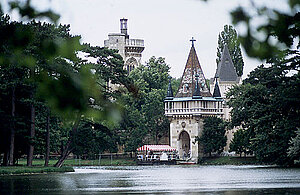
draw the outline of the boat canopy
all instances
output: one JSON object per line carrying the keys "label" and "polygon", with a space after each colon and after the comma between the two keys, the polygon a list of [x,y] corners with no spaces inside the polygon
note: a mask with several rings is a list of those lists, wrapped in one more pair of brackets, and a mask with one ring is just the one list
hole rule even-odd
{"label": "boat canopy", "polygon": [[137,151],[177,151],[177,149],[172,147],[168,145],[144,145],[142,146],[138,148],[137,147]]}

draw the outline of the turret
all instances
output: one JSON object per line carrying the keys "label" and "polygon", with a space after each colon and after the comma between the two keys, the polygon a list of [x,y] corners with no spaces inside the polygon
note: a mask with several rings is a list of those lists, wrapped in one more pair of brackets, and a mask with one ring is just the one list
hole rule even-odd
{"label": "turret", "polygon": [[200,93],[199,97],[210,97],[212,96],[208,89],[206,82],[206,80],[196,53],[194,42],[196,41],[193,37],[190,41],[192,42],[191,48],[188,57],[184,70],[179,88],[175,96],[176,98],[183,97],[193,97],[194,93],[194,90],[196,86],[196,79],[195,75],[198,75],[197,80],[198,78],[198,84],[197,88],[199,89]]}
{"label": "turret", "polygon": [[239,78],[236,72],[230,55],[227,45],[225,45],[221,56],[221,60],[218,65],[215,77],[219,79],[220,83],[222,81],[233,81],[235,82],[239,80]]}
{"label": "turret", "polygon": [[130,72],[141,64],[142,53],[145,47],[144,46],[144,40],[142,39],[129,39],[127,21],[128,23],[128,19],[124,18],[120,19],[120,33],[109,33],[108,38],[109,36],[109,39],[104,41],[104,46],[110,49],[114,49],[119,51],[118,52],[122,57],[125,63],[124,64],[124,69],[125,69],[129,72]]}
{"label": "turret", "polygon": [[219,87],[217,78],[216,77],[216,82],[214,87],[213,96],[213,97],[217,98],[221,98],[221,95]]}
{"label": "turret", "polygon": [[167,91],[167,95],[165,99],[168,100],[172,100],[174,98],[171,84],[171,77],[169,77],[169,83]]}
{"label": "turret", "polygon": [[122,34],[125,34],[125,36],[128,40],[129,38],[129,36],[127,30],[128,30],[127,25],[127,23],[128,19],[122,18],[124,19],[120,19],[120,29]]}

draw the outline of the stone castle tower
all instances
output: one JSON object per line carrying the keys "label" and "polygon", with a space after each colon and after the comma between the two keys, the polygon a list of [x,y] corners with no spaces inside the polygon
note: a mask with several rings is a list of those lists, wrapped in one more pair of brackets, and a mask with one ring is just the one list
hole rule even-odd
{"label": "stone castle tower", "polygon": [[205,78],[194,47],[194,39],[192,39],[192,44],[185,67],[180,85],[174,98],[170,82],[169,84],[167,96],[165,99],[165,114],[168,118],[170,122],[170,145],[178,149],[180,159],[188,159],[197,163],[198,157],[203,156],[202,145],[195,140],[197,136],[201,136],[203,129],[203,122],[204,118],[213,116],[222,118],[224,114],[223,111],[223,98],[220,97],[220,92],[212,95],[209,91],[205,81]]}
{"label": "stone castle tower", "polygon": [[127,23],[128,19],[122,18],[124,19],[120,19],[120,33],[110,33],[108,36],[108,40],[104,40],[104,47],[106,47],[110,49],[117,49],[125,62],[124,67],[128,72],[132,71],[133,69],[141,64],[142,53],[144,49],[144,40],[140,39],[130,39],[129,36],[128,31],[128,27]]}
{"label": "stone castle tower", "polygon": [[[225,45],[222,52],[221,59],[217,67],[215,75],[215,78],[210,79],[210,89],[215,93],[219,93],[222,98],[226,101],[226,94],[230,88],[231,88],[235,85],[237,85],[241,84],[241,77],[238,77],[231,58],[227,45]],[[229,130],[226,132],[227,140],[227,144],[225,148],[225,152],[229,150],[229,145],[232,139],[233,139],[233,135],[236,130],[237,129],[231,129],[233,130]],[[230,108],[225,103],[223,106],[224,116],[223,114],[223,119],[228,120],[230,120]]]}

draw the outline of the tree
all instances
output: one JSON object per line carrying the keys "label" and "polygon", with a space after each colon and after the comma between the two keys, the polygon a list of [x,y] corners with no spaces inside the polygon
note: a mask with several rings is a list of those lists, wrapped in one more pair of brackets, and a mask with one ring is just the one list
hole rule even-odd
{"label": "tree", "polygon": [[[245,82],[264,90],[263,102],[259,105],[254,105],[259,108],[259,112],[253,110],[248,112],[251,116],[247,117],[247,124],[253,131],[253,143],[254,151],[260,160],[281,164],[289,164],[293,163],[293,157],[287,155],[288,143],[295,134],[296,129],[299,128],[299,66],[300,52],[293,47],[294,44],[299,49],[299,39],[300,35],[299,22],[300,14],[298,9],[300,1],[287,0],[289,10],[285,12],[283,11],[253,4],[251,9],[246,10],[240,6],[232,12],[233,24],[244,24],[247,29],[245,34],[240,36],[241,43],[247,52],[248,56],[266,60],[271,63],[271,67],[259,67],[250,74],[249,80]],[[253,20],[261,19],[262,18],[266,19],[266,22],[254,27],[251,24]],[[263,36],[258,37],[254,35],[259,33]],[[249,105],[243,109],[249,108]],[[261,102],[262,98],[258,100]]]}
{"label": "tree", "polygon": [[[250,8],[237,7],[234,11],[231,12],[232,19],[233,25],[244,25],[246,28],[245,34],[239,35],[239,39],[246,52],[248,56],[264,60],[272,59],[276,55],[281,55],[281,57],[287,54],[283,51],[286,49],[292,49],[295,41],[300,36],[299,21],[300,15],[298,7],[299,7],[300,3],[299,1],[290,0],[283,2],[288,5],[288,10],[283,11],[283,10],[274,9],[266,6],[259,6],[252,2]],[[262,18],[265,22],[258,24],[260,25],[252,26],[255,24],[254,20],[261,20]],[[299,41],[297,45],[299,49]],[[261,36],[257,36],[258,33]]]}
{"label": "tree", "polygon": [[48,109],[46,113],[47,113],[46,129],[46,147],[45,158],[45,162],[44,166],[48,166],[50,155],[50,112]]}
{"label": "tree", "polygon": [[181,76],[180,78],[171,78],[171,83],[172,89],[174,93],[175,96],[176,94],[175,93],[177,92],[180,85],[181,80]]}
{"label": "tree", "polygon": [[[11,91],[11,100],[12,118],[10,127],[11,131],[10,136],[10,140],[9,165],[13,164],[12,160],[15,159],[14,155],[15,147],[14,149],[15,125],[15,119],[16,102],[20,101],[15,94],[17,94],[23,90],[22,96],[19,96],[24,104],[30,104],[30,113],[31,118],[30,129],[31,139],[29,143],[28,165],[32,165],[33,147],[35,128],[35,107],[34,107],[36,91],[37,87],[36,86],[37,81],[42,82],[44,86],[50,83],[48,82],[44,82],[47,77],[43,77],[44,73],[51,69],[51,74],[53,71],[53,67],[50,67],[49,61],[53,61],[54,52],[57,47],[53,46],[52,41],[57,40],[57,37],[61,37],[66,34],[61,33],[61,28],[57,28],[53,25],[43,25],[40,23],[33,22],[25,24],[21,22],[10,22],[8,16],[1,16],[1,26],[0,30],[1,38],[1,48],[0,57],[1,59],[0,68],[3,74],[1,74],[4,82],[2,84],[5,94],[7,89]],[[68,56],[59,52],[62,57],[68,58]],[[62,39],[59,43],[65,43]],[[50,33],[49,30],[55,32]],[[48,48],[50,44],[52,47]],[[20,88],[21,85],[24,88]]]}
{"label": "tree", "polygon": [[[21,116],[26,118],[21,120],[25,127],[31,126],[31,138],[29,142],[31,146],[43,143],[40,138],[42,128],[38,125],[38,120],[42,121],[47,117],[35,115],[35,109],[38,109],[38,104],[45,104],[51,111],[54,115],[59,116],[61,121],[64,126],[69,128],[67,140],[63,148],[62,156],[59,160],[56,166],[61,166],[65,158],[72,150],[71,145],[72,137],[76,132],[80,123],[81,119],[91,118],[96,121],[101,121],[108,126],[119,120],[118,105],[111,100],[113,93],[105,88],[102,84],[108,79],[117,84],[124,84],[130,92],[133,88],[123,68],[123,63],[122,59],[116,52],[102,48],[85,46],[80,45],[79,40],[80,36],[73,36],[69,34],[69,26],[47,24],[33,21],[26,24],[19,22],[10,22],[8,17],[1,17],[1,23],[0,32],[1,36],[0,40],[1,46],[0,59],[1,80],[5,91],[1,91],[6,100],[11,99],[11,102],[19,102],[25,103],[22,106],[30,105],[31,114],[29,116],[31,123],[28,123],[28,114],[22,112]],[[20,70],[21,84],[26,87],[20,88],[16,88],[15,93],[21,95],[21,101],[17,97],[13,95],[14,90],[9,83],[16,83],[17,76],[11,74],[17,71],[9,72],[15,67]],[[97,59],[97,63],[88,63],[77,56],[77,52],[83,49],[93,57]],[[4,115],[15,119],[15,115],[7,115],[7,104],[0,108]],[[33,147],[31,147],[28,157],[28,165],[31,165],[33,153]],[[9,158],[9,151],[6,146],[5,153],[7,163]],[[11,98],[7,97],[7,95],[13,94]],[[11,141],[12,147],[16,141]],[[24,148],[23,141],[20,148]],[[4,132],[3,135],[6,135],[10,132]],[[34,129],[37,137],[33,135]],[[34,73],[29,77],[29,72]],[[10,120],[14,125],[15,120]],[[11,124],[8,129],[13,129]],[[18,149],[21,142],[18,142]],[[24,59],[22,62],[18,59]],[[16,151],[16,148],[10,151]],[[8,105],[15,105],[14,103]]]}
{"label": "tree", "polygon": [[[72,151],[75,147],[72,147],[72,142],[78,130],[81,121],[87,119],[100,122],[105,126],[111,128],[121,119],[120,112],[120,106],[118,103],[118,99],[112,99],[117,97],[118,91],[112,91],[107,88],[107,84],[110,80],[114,84],[125,86],[128,91],[130,92],[134,91],[134,87],[131,85],[131,81],[128,79],[126,71],[123,68],[123,62],[122,57],[118,54],[116,50],[110,50],[106,48],[95,47],[85,44],[83,51],[87,57],[95,59],[96,63],[87,63],[84,61],[79,61],[79,72],[78,79],[83,79],[81,96],[76,95],[74,96],[79,98],[80,107],[75,110],[75,114],[76,114],[70,124],[71,129],[61,157],[55,165],[57,167],[61,166],[66,158]],[[49,95],[50,92],[48,88],[45,92]],[[72,116],[74,113],[68,113]]]}
{"label": "tree", "polygon": [[164,115],[164,100],[168,84],[169,68],[164,59],[160,57],[159,58],[151,57],[147,63],[138,67],[131,72],[129,76],[134,82],[138,89],[138,93],[137,97],[127,94],[123,95],[122,101],[125,106],[125,111],[122,122],[120,127],[120,131],[124,131],[121,139],[126,148],[127,151],[134,151],[139,146],[143,144],[150,143],[157,144],[161,138],[166,136],[168,134],[169,124],[167,119]]}
{"label": "tree", "polygon": [[230,25],[226,25],[225,24],[224,29],[219,35],[218,38],[217,57],[216,61],[217,65],[218,65],[221,60],[221,56],[225,45],[227,45],[232,61],[238,76],[240,77],[243,75],[243,71],[244,63],[243,58],[241,52],[240,44],[236,30]]}
{"label": "tree", "polygon": [[222,119],[214,117],[204,118],[204,126],[203,131],[200,137],[197,137],[196,140],[197,141],[203,146],[204,152],[206,154],[208,153],[210,157],[212,152],[216,152],[221,153],[226,145],[226,140],[227,140],[225,135],[226,129],[226,125],[224,121]]}
{"label": "tree", "polygon": [[[33,146],[37,139],[34,136],[36,127],[35,120],[35,105],[37,99],[41,100],[47,104],[53,112],[63,118],[63,124],[71,124],[72,128],[71,134],[62,155],[62,157],[56,165],[61,166],[65,158],[70,151],[70,141],[73,135],[76,131],[82,116],[87,117],[92,117],[99,120],[106,120],[110,124],[115,118],[116,114],[115,109],[108,109],[114,104],[101,94],[97,82],[99,75],[93,75],[90,65],[83,62],[75,55],[82,47],[79,42],[80,37],[69,35],[69,26],[56,26],[51,24],[32,22],[25,24],[21,22],[9,22],[9,17],[1,17],[1,21],[0,38],[1,47],[0,58],[0,70],[6,70],[14,66],[25,69],[22,79],[26,80],[26,84],[29,93],[26,94],[23,102],[28,102],[31,106],[30,122],[31,128],[30,132],[31,136],[29,153],[28,158],[28,165],[31,165],[33,152]],[[9,8],[19,10],[21,17],[32,19],[34,18],[45,17],[55,22],[59,17],[51,11],[39,12],[31,5],[29,0],[23,4],[17,1],[9,3]],[[17,143],[16,147],[11,147],[10,158],[7,148],[5,151],[5,163],[10,159],[14,159],[13,151],[21,145],[20,149],[25,147],[19,142],[14,141],[14,130],[15,118],[14,113],[16,98],[14,98],[15,91],[11,89],[12,121],[10,126],[11,132],[11,146]],[[113,65],[115,59],[120,59],[108,55],[105,61]],[[31,70],[32,75],[28,79],[28,70]],[[26,119],[21,121],[27,128]],[[4,111],[3,115],[7,116],[5,109],[0,109]],[[5,131],[3,135],[9,135]],[[0,11],[2,15],[1,6],[0,5]],[[13,89],[16,85],[11,85]]]}
{"label": "tree", "polygon": [[[3,103],[1,106],[1,115],[8,121],[1,123],[3,126],[3,131],[2,129],[4,135],[9,135],[8,138],[10,140],[8,148],[4,149],[4,156],[3,165],[14,165],[14,152],[15,148],[14,147],[16,130],[15,129],[15,120],[16,98],[16,88],[22,79],[22,70],[15,66],[11,66],[9,67],[4,67],[0,69],[1,73],[1,79],[0,83],[1,91],[1,97]],[[3,29],[12,30],[12,25],[10,25],[9,18],[8,16],[2,16],[1,14],[0,24]],[[8,52],[8,48],[12,46],[12,44],[3,40],[1,45],[0,52],[8,56],[12,56],[12,53]],[[2,99],[6,99],[9,101],[3,101]],[[9,133],[8,131],[4,129],[9,129]]]}
{"label": "tree", "polygon": [[105,151],[115,152],[117,151],[117,147],[116,143],[118,140],[117,138],[110,129],[103,125],[99,123],[87,120],[83,120],[78,128],[78,130],[74,136],[73,138],[72,147],[74,148],[72,151],[73,154],[81,156],[85,156],[87,158],[94,158],[96,153],[97,154],[98,154]]}
{"label": "tree", "polygon": [[297,162],[299,165],[300,161],[300,130],[298,129],[296,133],[296,137],[292,138],[291,137],[290,143],[290,147],[288,149],[288,156],[293,160],[294,160],[295,165]]}
{"label": "tree", "polygon": [[243,129],[239,129],[234,133],[234,137],[230,144],[230,152],[234,151],[238,154],[240,154],[240,158],[243,152],[246,158],[246,154],[251,153],[250,148],[250,142],[248,132]]}
{"label": "tree", "polygon": [[227,97],[230,99],[228,103],[232,109],[231,113],[232,119],[232,123],[236,126],[242,125],[250,136],[251,143],[251,147],[258,160],[269,163],[280,164],[290,164],[294,162],[286,155],[289,147],[289,140],[295,136],[296,129],[299,128],[300,121],[299,116],[300,106],[300,85],[299,62],[300,56],[298,51],[294,55],[290,55],[284,58],[278,58],[273,60],[272,65],[266,68],[263,64],[250,73],[249,78],[245,79],[241,86],[236,86],[230,90]]}

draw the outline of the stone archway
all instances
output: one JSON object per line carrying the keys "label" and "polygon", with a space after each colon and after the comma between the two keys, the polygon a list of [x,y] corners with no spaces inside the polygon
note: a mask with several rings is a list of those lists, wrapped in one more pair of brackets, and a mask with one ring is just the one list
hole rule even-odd
{"label": "stone archway", "polygon": [[189,157],[188,153],[189,154],[191,149],[191,147],[190,149],[191,145],[191,140],[190,136],[187,131],[183,130],[179,135],[178,143],[179,153],[179,157],[184,159],[185,158]]}

